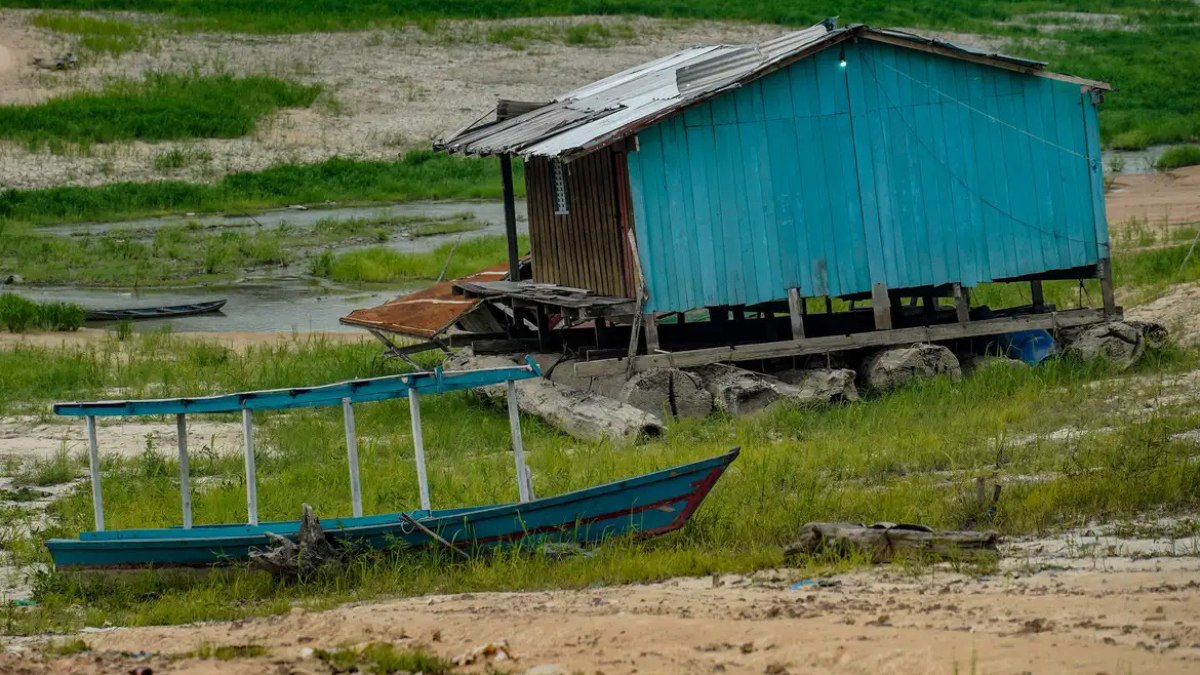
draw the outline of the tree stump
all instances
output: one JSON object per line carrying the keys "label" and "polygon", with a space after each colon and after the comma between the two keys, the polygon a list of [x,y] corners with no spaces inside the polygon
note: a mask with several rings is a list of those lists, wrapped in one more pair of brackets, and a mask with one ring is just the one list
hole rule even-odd
{"label": "tree stump", "polygon": [[856,374],[854,370],[843,368],[804,368],[782,371],[775,374],[783,383],[793,386],[797,390],[788,394],[789,400],[802,405],[824,405],[842,402],[856,401],[860,398],[855,384]]}
{"label": "tree stump", "polygon": [[943,346],[930,344],[917,344],[912,346],[883,349],[867,357],[861,366],[860,373],[862,380],[868,387],[881,391],[892,390],[918,377],[930,378],[940,375],[946,375],[954,379],[961,378],[961,368],[958,360],[950,350]]}
{"label": "tree stump", "polygon": [[1086,361],[1105,360],[1123,370],[1134,364],[1144,352],[1146,347],[1146,340],[1141,329],[1123,321],[1114,321],[1088,327],[1072,334],[1065,335],[1067,342],[1066,352]]}

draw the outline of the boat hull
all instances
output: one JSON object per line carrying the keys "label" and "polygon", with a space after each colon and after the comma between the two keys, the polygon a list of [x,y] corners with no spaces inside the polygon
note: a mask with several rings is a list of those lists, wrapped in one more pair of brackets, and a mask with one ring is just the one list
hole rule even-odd
{"label": "boat hull", "polygon": [[[407,512],[412,518],[458,548],[473,551],[497,547],[536,546],[549,542],[598,543],[609,538],[627,535],[650,537],[682,528],[738,453],[736,449],[717,457],[616,482],[528,502],[444,510]],[[254,525],[229,525],[81,533],[80,539],[51,539],[46,543],[57,568],[62,570],[203,567],[247,561],[252,550],[268,546],[267,532],[295,539],[299,528],[298,520]],[[322,522],[328,536],[346,546],[377,549],[441,546],[432,537],[404,521],[402,512],[354,518],[334,518]]]}
{"label": "boat hull", "polygon": [[223,299],[208,302],[159,307],[101,310],[87,310],[85,314],[85,321],[113,321],[170,318],[191,316],[219,312],[228,301]]}

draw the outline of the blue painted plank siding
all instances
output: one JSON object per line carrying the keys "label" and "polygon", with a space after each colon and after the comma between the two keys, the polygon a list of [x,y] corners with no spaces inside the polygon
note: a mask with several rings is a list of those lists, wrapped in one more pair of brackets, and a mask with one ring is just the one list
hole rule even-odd
{"label": "blue painted plank siding", "polygon": [[641,131],[638,150],[628,154],[639,257],[649,291],[646,310],[660,312],[781,300],[792,286],[809,296],[867,292],[877,280],[895,289],[960,281],[969,287],[995,279],[1093,264],[1108,255],[1096,105],[1077,85],[877,43],[845,44],[846,67],[839,66],[840,47],[826,50]]}

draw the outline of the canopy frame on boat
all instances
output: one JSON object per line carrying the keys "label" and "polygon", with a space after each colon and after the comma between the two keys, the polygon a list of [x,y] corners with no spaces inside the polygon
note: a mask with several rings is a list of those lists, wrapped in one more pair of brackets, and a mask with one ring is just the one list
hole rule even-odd
{"label": "canopy frame on boat", "polygon": [[193,523],[187,441],[186,415],[241,412],[247,489],[248,525],[258,525],[256,470],[253,440],[253,411],[342,406],[347,447],[353,516],[363,517],[362,495],[353,404],[408,397],[409,401],[415,459],[421,508],[429,512],[431,506],[421,421],[420,398],[422,394],[434,394],[493,385],[505,384],[520,502],[534,499],[530,471],[525,463],[515,381],[541,376],[541,370],[531,357],[526,357],[525,364],[508,367],[455,371],[435,370],[347,381],[313,387],[251,391],[202,397],[57,403],[53,408],[56,415],[83,417],[86,425],[95,523],[95,532],[105,531],[96,417],[176,415],[183,528],[190,529]]}

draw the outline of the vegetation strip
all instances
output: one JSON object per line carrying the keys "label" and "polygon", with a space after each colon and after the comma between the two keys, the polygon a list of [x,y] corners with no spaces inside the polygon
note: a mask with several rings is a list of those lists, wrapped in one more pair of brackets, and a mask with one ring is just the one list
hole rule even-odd
{"label": "vegetation strip", "polygon": [[110,84],[99,91],[74,93],[36,104],[0,106],[0,137],[25,143],[32,149],[48,146],[59,147],[64,143],[85,144],[135,140],[154,141],[205,138],[236,138],[252,132],[263,117],[279,108],[308,107],[322,90],[319,86],[298,84],[266,76],[235,77],[227,74],[208,76],[169,74],[151,74],[143,81],[121,81]]}
{"label": "vegetation strip", "polygon": [[[194,212],[225,212],[238,213],[294,204],[320,204],[328,202],[393,202],[432,199],[500,198],[501,194],[498,163],[493,159],[451,157],[429,151],[413,150],[396,161],[375,161],[334,158],[312,164],[283,164],[262,171],[233,173],[212,184],[166,181],[115,184],[96,187],[61,187],[31,190],[0,191],[0,227],[8,220],[37,224],[110,221],[171,213]],[[518,192],[523,194],[524,179],[517,173]]]}

